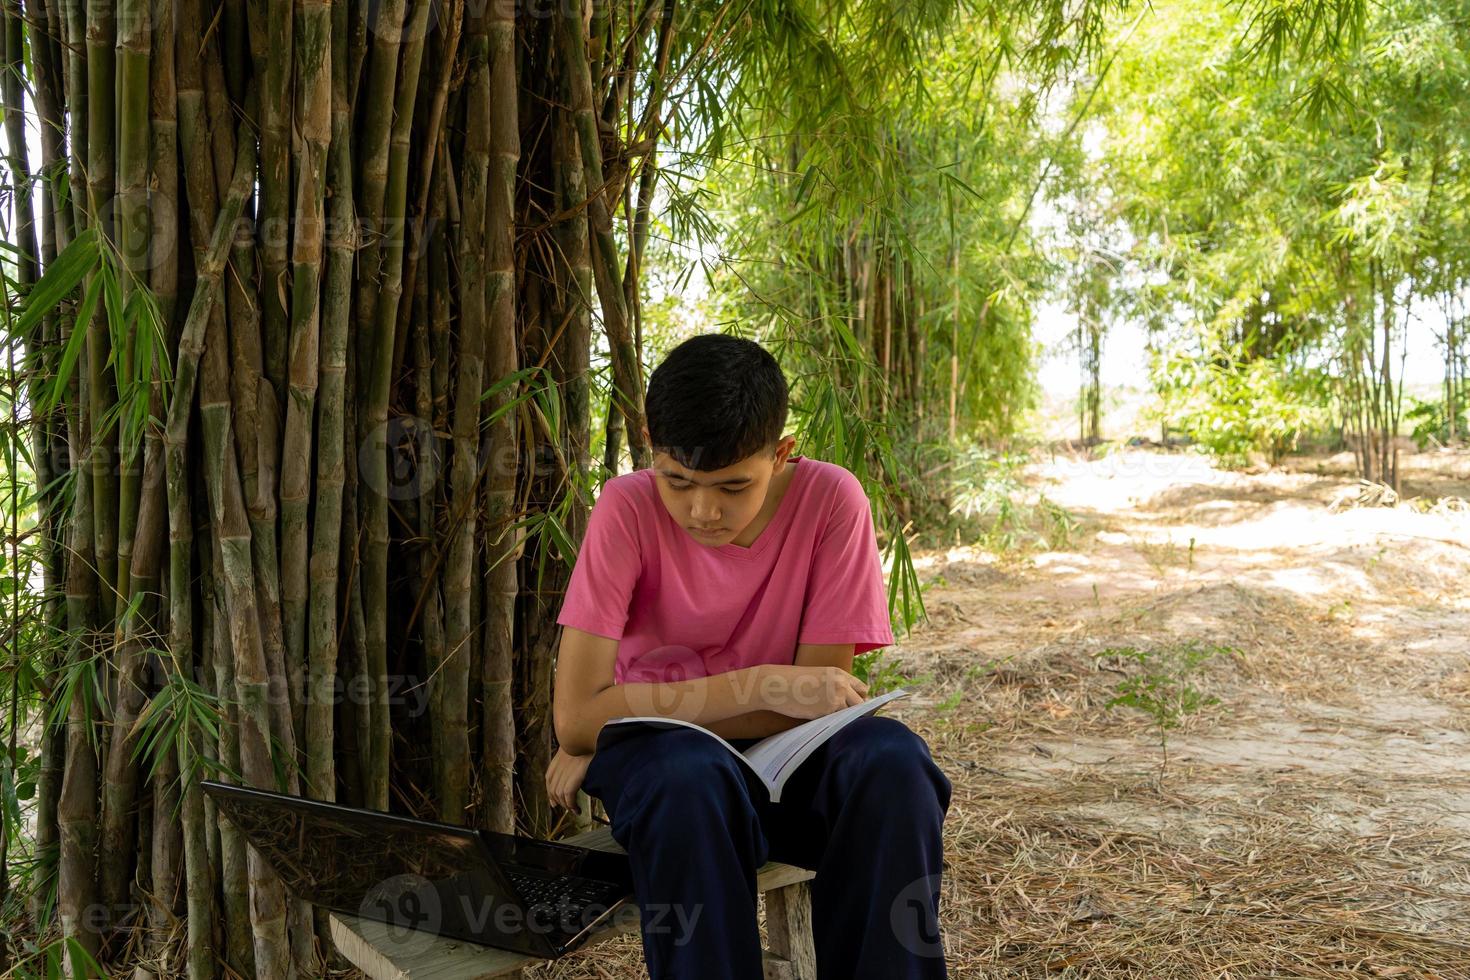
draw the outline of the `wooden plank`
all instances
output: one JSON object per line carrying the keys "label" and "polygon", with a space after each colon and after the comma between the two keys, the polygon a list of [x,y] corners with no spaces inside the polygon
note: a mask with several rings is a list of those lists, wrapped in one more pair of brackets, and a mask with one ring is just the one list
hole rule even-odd
{"label": "wooden plank", "polygon": [[[333,940],[344,957],[372,980],[486,980],[512,975],[522,968],[542,962],[536,958],[413,930],[395,929],[383,923],[333,911],[328,914]],[[766,949],[763,953],[763,980],[798,980],[787,958]],[[609,937],[637,930],[638,917],[628,916],[575,951],[591,948]]]}
{"label": "wooden plank", "polygon": [[[481,980],[509,976],[525,966],[543,962],[538,958],[415,930],[407,930],[344,913],[328,913],[332,937],[342,955],[372,980]],[[767,895],[768,928],[772,926],[770,897],[795,887],[808,888],[804,883],[815,877],[811,870],[770,861],[757,872],[757,889]],[[766,954],[763,964],[765,980],[814,980],[816,973],[800,974],[785,951],[793,945],[785,938],[786,945]],[[639,919],[637,907],[630,903],[614,913],[614,922],[579,948],[586,949],[613,936],[638,930]],[[625,853],[605,826],[566,840],[568,844],[617,853]],[[805,920],[810,930],[810,911],[808,907]],[[773,948],[777,932],[772,928]],[[798,951],[803,948],[799,941],[794,945]]]}
{"label": "wooden plank", "polygon": [[[808,881],[816,877],[813,871],[796,866],[770,861],[757,870],[757,891],[765,892],[799,882]],[[560,842],[562,843],[620,854],[627,852],[612,838],[610,827],[602,826],[595,829]]]}
{"label": "wooden plank", "polygon": [[816,962],[813,934],[810,886],[805,880],[766,892],[765,899],[768,939],[771,951],[789,961],[792,967],[792,980],[816,980]]}
{"label": "wooden plank", "polygon": [[395,928],[381,922],[332,911],[329,920],[333,941],[344,957],[373,980],[475,980],[506,976],[537,960],[517,954],[420,931]]}
{"label": "wooden plank", "polygon": [[768,950],[763,950],[763,980],[796,980],[790,962]]}

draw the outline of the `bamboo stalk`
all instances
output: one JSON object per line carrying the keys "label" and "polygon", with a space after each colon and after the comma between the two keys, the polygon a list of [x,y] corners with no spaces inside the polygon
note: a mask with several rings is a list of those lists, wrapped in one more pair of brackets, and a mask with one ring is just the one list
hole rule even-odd
{"label": "bamboo stalk", "polygon": [[[628,229],[629,246],[624,281],[625,302],[632,313],[634,349],[641,351],[643,347],[643,321],[640,289],[642,260],[647,238],[655,178],[657,173],[657,142],[662,130],[662,110],[664,98],[664,83],[672,43],[677,0],[664,0],[662,10],[649,93],[643,119],[634,134],[647,133],[647,146],[639,172],[637,205]],[[618,460],[618,443],[622,432],[621,413],[610,412],[608,416],[607,444],[605,448],[605,465],[608,472],[616,472]],[[641,42],[630,43],[624,59],[624,80],[610,94],[625,103],[635,67],[634,56]],[[616,121],[614,99],[610,98],[603,117]],[[644,17],[651,17],[653,4],[650,0]],[[614,432],[613,421],[619,424]]]}
{"label": "bamboo stalk", "polygon": [[213,236],[217,207],[216,183],[210,153],[209,123],[204,94],[203,68],[201,62],[204,26],[201,19],[200,5],[194,0],[187,0],[178,6],[175,55],[178,130],[183,153],[185,194],[189,207],[187,225],[196,255],[207,246]]}
{"label": "bamboo stalk", "polygon": [[[637,205],[629,236],[630,243],[624,280],[627,305],[634,314],[635,326],[638,330],[637,345],[641,350],[641,309],[638,286],[641,276],[641,265],[647,239],[655,177],[657,173],[657,140],[663,129],[662,116],[664,85],[673,39],[677,0],[663,0],[657,45],[651,73],[648,101],[645,107],[645,118],[638,131],[648,133],[649,144],[639,173]],[[632,66],[628,64],[625,85],[631,82]],[[635,50],[630,45],[629,56]]]}
{"label": "bamboo stalk", "polygon": [[[125,276],[121,285],[124,299],[132,292],[135,280],[145,281],[150,258],[149,245],[148,187],[151,137],[150,128],[150,85],[152,20],[149,0],[119,0],[117,7],[116,59],[117,83],[120,89],[117,110],[117,157],[118,199],[115,230],[117,245],[130,276]],[[125,348],[123,375],[129,377],[130,354]]]}
{"label": "bamboo stalk", "polygon": [[[356,309],[357,337],[357,355],[365,376],[372,363],[373,334],[379,277],[384,202],[386,197],[393,116],[397,106],[394,96],[407,0],[382,0],[373,29],[372,54],[368,70],[367,105],[373,108],[365,117],[361,140],[356,143],[361,179],[358,187],[358,215],[363,236],[358,260],[360,268]],[[359,405],[366,404],[367,393],[359,391]]]}
{"label": "bamboo stalk", "polygon": [[435,792],[440,802],[440,819],[446,819],[443,790],[450,776],[444,770],[443,684],[440,672],[446,655],[442,596],[437,562],[438,522],[436,518],[442,498],[440,441],[437,433],[447,430],[447,338],[452,307],[447,256],[446,204],[448,159],[444,158],[435,169],[431,187],[428,233],[429,262],[425,285],[427,314],[414,330],[417,407],[422,422],[431,432],[435,478],[419,507],[418,587],[425,672],[429,679],[429,716]]}
{"label": "bamboo stalk", "polygon": [[[84,463],[93,482],[93,504],[98,518],[94,523],[97,571],[102,581],[102,601],[113,606],[112,619],[125,601],[117,588],[117,552],[119,489],[115,465],[115,430],[101,426],[116,398],[115,371],[110,374],[107,367],[111,350],[108,320],[104,305],[99,303],[87,331],[87,352],[89,408],[95,429]],[[85,29],[88,136],[85,170],[86,209],[98,224],[99,237],[111,241],[115,233],[111,219],[115,182],[115,130],[113,97],[115,89],[115,19],[112,5],[104,0],[87,0]]]}
{"label": "bamboo stalk", "polygon": [[[127,882],[136,854],[130,844],[134,822],[133,807],[138,795],[138,771],[131,759],[133,739],[128,735],[145,699],[140,684],[143,661],[141,634],[148,628],[141,616],[125,617],[125,610],[156,586],[162,503],[161,447],[155,445],[152,459],[145,463],[137,437],[126,425],[119,441],[121,468],[118,484],[115,618],[124,642],[120,651],[112,736],[105,759],[99,861],[101,899],[111,907],[120,907],[127,899]],[[125,0],[118,6],[117,60],[120,95],[118,126],[118,170],[120,181],[115,230],[122,260],[120,291],[125,300],[134,290],[136,281],[147,275],[149,244],[148,182],[150,98],[149,66],[151,59],[149,9],[145,0]],[[136,322],[113,325],[122,342],[118,352],[118,381],[131,387],[152,374],[152,358],[146,368],[133,364],[136,332],[148,327]],[[140,465],[153,467],[151,496],[144,500]],[[160,393],[150,387],[154,415],[163,408]],[[135,535],[140,531],[153,536],[142,540],[139,553],[134,554]],[[146,577],[144,582],[133,584],[134,572]],[[145,506],[150,510],[145,521],[139,510]],[[128,392],[129,401],[142,393]]]}
{"label": "bamboo stalk", "polygon": [[[180,775],[180,814],[182,826],[187,910],[186,967],[189,980],[205,980],[214,976],[213,924],[216,918],[214,906],[215,856],[210,854],[210,831],[197,769],[202,753],[201,732],[191,727],[176,741],[177,769]],[[192,614],[191,577],[194,540],[188,469],[185,463],[187,445],[174,442],[180,434],[177,425],[164,433],[170,555],[169,593],[170,603],[170,646],[177,669],[195,678],[193,655],[195,635]],[[161,26],[155,38],[161,50],[170,50],[173,43],[172,26]],[[201,588],[204,609],[209,613],[213,604],[212,587]],[[189,406],[183,407],[185,436]],[[165,61],[159,58],[154,62],[161,67]]]}
{"label": "bamboo stalk", "polygon": [[[518,591],[517,536],[512,526],[517,516],[515,500],[518,450],[514,415],[508,409],[517,392],[503,387],[488,399],[486,412],[498,416],[486,431],[493,456],[485,486],[486,568],[484,576],[483,712],[483,795],[487,828],[511,834],[514,828],[514,778],[516,754],[512,683],[514,672],[514,617]],[[486,359],[490,379],[506,378],[517,370],[517,333],[514,255],[516,174],[520,155],[515,62],[514,0],[494,0],[487,28],[488,82],[491,112],[485,239],[490,257],[484,280],[489,318]]]}
{"label": "bamboo stalk", "polygon": [[186,890],[186,974],[189,980],[210,980],[214,975],[213,926],[217,918],[214,903],[217,874],[209,852],[207,822],[197,768],[202,754],[199,730],[190,728],[178,742],[177,768],[181,774],[180,815]]}
{"label": "bamboo stalk", "polygon": [[[276,790],[275,767],[270,742],[273,732],[269,676],[257,604],[251,536],[234,448],[224,331],[218,318],[208,316],[223,275],[222,254],[227,232],[233,232],[254,178],[255,148],[251,138],[240,138],[234,179],[223,203],[211,249],[198,271],[198,284],[179,354],[197,363],[203,354],[203,368],[199,371],[200,413],[206,463],[205,473],[225,581],[225,596],[239,710],[241,771],[252,786]],[[256,969],[268,976],[285,976],[288,954],[284,889],[262,856],[252,848],[247,853]],[[207,329],[202,346],[199,341],[199,331]]]}
{"label": "bamboo stalk", "polygon": [[[7,168],[19,186],[16,190],[16,283],[27,295],[35,279],[35,211],[31,203],[31,167],[26,159],[24,101],[21,89],[25,36],[21,23],[21,10],[14,0],[4,0],[4,58],[6,74],[0,88],[3,92],[6,128]],[[21,442],[21,375],[16,368],[16,339],[13,335],[6,347],[6,372],[10,382],[6,397],[11,410],[6,445],[6,469],[10,476],[9,527],[10,551],[5,555],[10,572],[10,614],[7,659],[18,667],[21,662],[22,591],[19,552],[21,545],[21,483],[16,472]],[[7,707],[6,763],[12,771],[19,759],[19,709],[21,705],[21,679],[15,670],[10,677],[10,698]],[[0,901],[10,903],[10,823],[8,814],[0,823],[4,839],[0,839]],[[0,952],[0,970],[10,970],[9,949]],[[5,298],[9,302],[9,283]]]}
{"label": "bamboo stalk", "polygon": [[[287,294],[290,290],[294,302],[296,286],[287,282],[287,258],[290,239],[302,229],[290,225],[293,82],[292,74],[295,20],[300,14],[300,0],[293,15],[293,0],[267,0],[269,49],[257,53],[257,64],[263,63],[264,87],[261,100],[259,230],[262,276],[260,302],[263,312],[263,371],[278,399],[286,393],[288,362],[288,327]],[[323,49],[307,54],[308,63],[325,58],[326,34],[315,40]],[[320,139],[325,142],[326,120],[313,120],[307,124],[320,126]],[[307,75],[299,83],[308,86],[314,81]],[[323,59],[319,67],[324,73],[328,67]],[[298,115],[303,105],[296,103]],[[327,109],[319,109],[324,118]]]}
{"label": "bamboo stalk", "polygon": [[[172,6],[152,24],[151,37],[153,48],[150,63],[150,164],[152,191],[148,206],[151,223],[149,234],[149,284],[157,302],[162,333],[168,350],[174,350],[177,339],[178,240],[180,232],[177,205],[179,197],[177,127],[177,99],[174,58],[175,32]],[[155,373],[154,384],[159,386],[163,380]]]}
{"label": "bamboo stalk", "polygon": [[70,126],[70,140],[69,171],[67,185],[70,190],[71,225],[78,234],[92,224],[87,208],[88,201],[86,176],[89,147],[88,121],[89,117],[88,90],[85,55],[86,47],[84,5],[53,0],[48,1],[58,9],[64,31],[65,45],[64,50],[66,105]]}
{"label": "bamboo stalk", "polygon": [[[394,98],[406,0],[385,0],[379,10],[369,74],[369,104],[378,110],[368,114],[359,150],[362,177],[358,214],[364,236],[358,257],[357,344],[358,377],[366,381],[357,388],[357,437],[364,454],[359,513],[366,545],[362,555],[360,584],[365,631],[365,650],[371,694],[365,774],[368,806],[387,810],[391,744],[387,667],[387,493],[387,377],[387,368],[391,358],[392,326],[387,330],[389,350],[378,369],[381,322],[375,315],[381,283],[384,241],[395,233],[384,225],[394,110],[403,110]],[[417,69],[412,80],[405,74],[403,85],[417,85]],[[406,113],[411,123],[413,103],[409,100]],[[396,315],[396,295],[389,302]]]}
{"label": "bamboo stalk", "polygon": [[[295,236],[293,242],[289,383],[280,491],[281,511],[281,589],[286,662],[293,688],[293,705],[305,706],[302,678],[307,675],[308,583],[309,532],[307,522],[311,489],[313,420],[320,372],[321,294],[327,155],[331,137],[331,0],[297,0],[295,16],[296,98],[296,129],[301,138],[297,172]],[[302,746],[310,746],[304,711],[298,710],[294,721]],[[315,797],[332,791],[316,782],[308,770],[308,792]],[[313,691],[315,697],[330,696],[330,689]]]}
{"label": "bamboo stalk", "polygon": [[58,175],[65,170],[63,142],[66,124],[62,107],[67,105],[67,56],[63,46],[67,41],[67,28],[56,0],[22,0],[26,17],[36,104],[42,141],[43,181],[52,199],[56,224],[55,231],[63,249],[73,236],[71,211],[65,200],[65,187]]}
{"label": "bamboo stalk", "polygon": [[371,196],[379,192],[370,186],[368,207],[377,205],[382,236],[377,250],[381,280],[374,298],[367,302],[375,303],[369,384],[361,422],[365,425],[363,479],[372,488],[364,499],[366,548],[363,565],[363,589],[373,599],[373,614],[369,619],[369,660],[374,688],[373,761],[374,790],[386,801],[391,735],[391,714],[388,707],[387,630],[387,584],[389,542],[388,505],[390,486],[387,470],[391,373],[401,290],[411,130],[420,76],[430,0],[419,0],[401,46],[401,62],[387,156],[383,197],[375,202]]}
{"label": "bamboo stalk", "polygon": [[[168,429],[176,466],[183,466],[189,408],[198,379],[203,338],[214,338],[212,377],[214,401],[207,413],[201,400],[201,416],[207,418],[205,453],[215,465],[205,470],[216,530],[224,528],[222,495],[231,474],[238,493],[234,448],[224,443],[229,405],[222,363],[225,359],[223,317],[220,300],[225,251],[235,240],[237,223],[254,177],[254,140],[241,139],[230,193],[211,229],[208,248],[196,263],[196,287],[181,341]],[[231,938],[231,956],[237,963],[248,958],[265,969],[277,962],[286,940],[280,888],[256,857],[249,857],[250,890],[258,897],[249,904],[250,922],[242,921],[244,890],[231,894],[232,868],[228,860],[225,869],[227,928]],[[189,189],[197,242],[203,242],[203,216],[211,209],[212,177],[206,144],[194,134],[204,113],[198,66],[192,55],[197,51],[197,6],[185,3],[179,31],[179,89]],[[260,667],[243,670],[246,679],[235,678],[241,700],[239,754],[246,775],[254,785],[275,788],[269,748],[263,741],[270,731],[263,683],[253,677]],[[227,557],[224,543],[215,540],[223,561],[232,557],[234,565],[225,581],[229,614],[219,622],[232,628],[231,642],[220,649],[248,658],[252,639],[258,652],[261,643],[253,596],[253,580],[241,584],[239,563],[241,540],[237,533]],[[222,843],[237,855],[242,845],[233,832],[226,841],[222,831]],[[226,765],[237,764],[230,756],[235,746],[227,743],[224,753]],[[248,530],[242,543],[249,548]]]}
{"label": "bamboo stalk", "polygon": [[13,190],[16,219],[13,243],[19,248],[15,256],[15,281],[23,287],[33,284],[37,276],[38,251],[35,226],[35,214],[25,132],[24,87],[24,19],[18,0],[4,0],[3,7],[4,22],[5,74],[0,90],[3,94],[8,163]]}
{"label": "bamboo stalk", "polygon": [[[132,597],[141,606],[118,625],[124,636],[119,654],[118,689],[113,718],[115,731],[108,745],[102,782],[103,806],[99,854],[100,889],[104,902],[120,907],[127,899],[127,885],[136,855],[130,843],[134,833],[132,808],[138,797],[138,768],[132,758],[137,740],[132,728],[145,702],[143,670],[146,663],[145,644],[152,631],[152,598],[158,590],[158,571],[165,529],[163,470],[163,447],[155,434],[150,434],[145,458],[138,526],[139,548],[133,553],[129,579],[133,588]],[[162,395],[154,396],[154,414],[162,412]]]}
{"label": "bamboo stalk", "polygon": [[[617,127],[620,113],[625,106],[631,109],[629,96],[638,68],[638,56],[646,42],[647,36],[662,15],[669,12],[669,0],[661,3],[656,0],[643,0],[637,13],[633,14],[630,7],[630,22],[637,28],[628,30],[624,39],[618,68],[604,79],[605,92],[602,103],[601,117],[604,125],[610,128]],[[649,98],[644,114],[658,98],[656,77],[651,79]],[[608,37],[610,42],[616,41],[616,24],[613,23]]]}
{"label": "bamboo stalk", "polygon": [[180,803],[178,791],[178,760],[172,746],[165,746],[152,781],[152,810],[150,867],[151,871],[151,893],[148,911],[149,935],[148,955],[156,961],[168,962],[170,937],[177,918],[183,847],[182,824],[177,820]]}
{"label": "bamboo stalk", "polygon": [[[224,917],[223,927],[229,966],[244,977],[256,976],[256,956],[251,918],[250,875],[247,844],[242,833],[223,813],[217,811],[219,863]],[[229,618],[224,591],[225,578],[218,538],[212,534],[207,536],[210,553],[213,603],[211,641],[215,690],[225,707],[221,730],[220,762],[232,772],[241,772],[240,732],[240,707],[235,694],[235,675],[230,643]],[[222,322],[223,314],[217,308],[212,316]]]}
{"label": "bamboo stalk", "polygon": [[[151,126],[150,161],[154,190],[150,211],[150,286],[157,300],[167,351],[177,350],[178,334],[175,328],[178,269],[178,225],[175,204],[179,196],[177,157],[177,95],[174,64],[175,28],[173,7],[162,8],[151,33],[152,43],[150,101]],[[164,491],[169,549],[168,596],[169,646],[178,669],[193,659],[194,634],[191,579],[193,538],[186,468],[168,466],[168,435],[163,432]],[[185,840],[191,843],[203,841],[202,811],[196,786],[185,786],[177,804],[183,815]],[[190,930],[187,946],[191,975],[197,975],[207,960],[200,941],[207,941],[199,929]],[[184,773],[192,763],[181,741],[172,763],[176,772]],[[196,910],[205,924],[213,917],[207,905],[195,908],[194,888],[189,888],[191,925]],[[162,376],[155,370],[153,377],[155,391],[161,391]],[[194,873],[208,874],[195,854]],[[184,855],[186,876],[190,867],[187,849]],[[170,478],[182,485],[171,485]]]}
{"label": "bamboo stalk", "polygon": [[[96,840],[96,810],[97,776],[93,726],[84,700],[86,692],[78,687],[68,704],[65,762],[58,811],[60,841],[57,896],[62,932],[95,958],[101,948],[100,938],[87,913],[96,906],[97,896],[93,858]],[[70,660],[74,670],[96,655],[95,635],[96,578],[91,569],[94,537],[92,528],[91,485],[86,481],[77,481],[72,517],[67,594],[68,628],[74,635]],[[91,972],[74,963],[72,976],[90,977]],[[79,413],[81,424],[75,438],[85,439],[85,413]]]}
{"label": "bamboo stalk", "polygon": [[[344,473],[345,390],[354,246],[351,137],[351,117],[348,93],[345,28],[348,14],[343,4],[331,5],[330,56],[331,139],[324,186],[330,191],[331,213],[327,238],[327,269],[320,330],[316,496],[314,531],[311,540],[309,632],[309,692],[305,722],[307,786],[317,799],[336,799],[333,736],[335,726],[333,697],[338,646],[338,579],[341,569],[341,543]],[[303,40],[316,32],[303,30]]]}
{"label": "bamboo stalk", "polygon": [[[59,840],[57,882],[57,902],[63,935],[76,941],[90,956],[97,956],[101,938],[86,915],[98,899],[93,859],[95,853],[97,804],[96,736],[86,701],[90,693],[83,684],[89,672],[87,662],[96,658],[97,577],[94,570],[94,516],[91,481],[79,478],[75,484],[70,526],[66,588],[67,627],[72,638],[68,652],[69,666],[83,683],[77,684],[67,705],[66,747],[57,814]],[[87,381],[84,373],[75,372],[68,387],[67,416],[69,443],[74,447],[90,445]],[[72,976],[85,977],[91,973],[74,963]],[[71,330],[88,329],[84,323],[73,321]]]}
{"label": "bamboo stalk", "polygon": [[464,0],[451,0],[443,42],[437,54],[440,70],[429,100],[422,140],[423,147],[418,168],[419,186],[412,214],[410,239],[413,244],[405,259],[404,284],[397,325],[392,377],[399,377],[409,321],[410,307],[417,285],[419,264],[424,251],[424,221],[428,208],[428,197],[433,176],[436,172],[435,161],[441,142],[443,120],[460,41]]}
{"label": "bamboo stalk", "polygon": [[[211,152],[217,141],[210,139],[202,66],[203,33],[199,5],[193,1],[180,4],[176,49],[177,92],[191,235],[198,256],[195,269],[211,269],[216,234],[221,252],[233,238],[233,226],[217,225],[216,182]],[[241,975],[255,975],[255,957],[250,919],[245,843],[238,830],[204,800],[206,847],[215,840],[223,905],[223,958]],[[210,535],[205,543],[207,579],[202,595],[210,626],[200,639],[214,654],[209,658],[212,687],[224,706],[218,758],[230,771],[239,771],[238,714],[233,697],[234,679],[230,660],[222,593],[223,577],[211,570],[219,562],[217,542]],[[171,413],[165,438],[170,446],[170,490],[180,498],[171,500],[171,509],[187,507],[187,416],[197,378],[199,351],[185,357],[186,345],[181,337]],[[213,972],[213,964],[205,959],[212,932],[212,922],[190,936],[190,969]],[[194,302],[208,305],[207,318],[223,324],[223,306],[212,292],[196,293]],[[174,517],[171,530],[177,534],[192,517],[182,508]],[[175,551],[172,566],[187,575],[183,552]],[[191,309],[195,345],[204,329]],[[196,908],[202,898],[201,889],[191,889],[191,898]],[[191,791],[198,793],[196,777]]]}
{"label": "bamboo stalk", "polygon": [[479,435],[483,365],[487,329],[486,290],[473,287],[485,280],[487,253],[488,176],[491,145],[492,97],[488,19],[485,9],[470,8],[466,37],[467,71],[465,82],[465,134],[462,155],[462,221],[459,248],[460,281],[470,287],[462,291],[451,435],[453,450],[448,506],[452,516],[443,571],[446,647],[446,659],[439,672],[441,716],[434,723],[442,728],[445,782],[440,789],[442,812],[463,813],[469,756],[467,725],[467,689],[470,663],[475,655],[472,616],[472,579],[477,510],[474,506],[479,462]]}
{"label": "bamboo stalk", "polygon": [[[272,736],[277,743],[269,748],[273,763],[284,772],[283,790],[296,795],[300,790],[301,692],[303,681],[299,664],[288,662],[285,645],[280,586],[280,561],[277,548],[278,479],[281,445],[280,406],[273,383],[266,377],[262,327],[263,317],[257,273],[263,263],[257,259],[257,237],[243,221],[237,229],[226,291],[230,350],[228,378],[242,491],[250,529],[249,538],[254,595],[268,686],[267,702]],[[293,970],[310,975],[320,972],[313,959],[310,905],[298,899],[286,899]],[[253,87],[246,95],[246,117],[256,116],[257,95]],[[206,74],[206,94],[220,83],[215,72]],[[272,231],[259,236],[268,244]]]}
{"label": "bamboo stalk", "polygon": [[[417,501],[414,582],[420,616],[425,669],[429,687],[431,755],[436,796],[449,776],[445,771],[441,724],[443,688],[439,672],[445,653],[440,591],[432,544],[436,539],[435,516],[438,499],[437,484],[436,480],[429,483]],[[437,448],[434,443],[434,412],[433,361],[429,342],[430,322],[439,310],[430,311],[428,276],[418,281],[416,304],[419,315],[415,317],[411,337],[414,354],[416,423],[430,432],[430,458],[420,463],[430,474],[437,474]],[[447,814],[441,803],[438,819],[463,823],[463,814]],[[442,191],[442,181],[436,180],[434,185]]]}
{"label": "bamboo stalk", "polygon": [[[282,624],[276,527],[280,444],[278,404],[269,381],[263,375],[263,355],[261,345],[261,305],[257,302],[255,241],[247,222],[237,227],[231,254],[232,275],[226,277],[225,299],[229,325],[228,381],[232,404],[232,420],[241,482],[249,523],[255,599],[260,622],[260,633],[269,676],[274,682],[269,703],[273,728],[278,734],[287,790],[295,792],[299,784],[298,738],[293,717],[300,682],[288,675]],[[247,98],[247,117],[254,102],[253,95]],[[206,74],[206,100],[212,84]]]}
{"label": "bamboo stalk", "polygon": [[581,19],[558,9],[557,22],[564,98],[571,107],[578,135],[588,194],[589,223],[593,244],[593,269],[608,339],[614,379],[614,400],[622,414],[635,470],[651,465],[651,451],[642,433],[645,424],[644,397],[641,363],[632,341],[608,202],[603,186],[605,178]]}
{"label": "bamboo stalk", "polygon": [[[40,252],[35,254],[35,221],[30,188],[30,169],[24,132],[22,68],[23,53],[18,21],[13,28],[7,5],[6,59],[10,66],[4,91],[7,132],[13,158],[11,166],[24,190],[17,194],[18,238],[23,253],[29,251],[39,259],[39,268],[49,268],[57,253],[59,237],[70,242],[69,211],[50,191],[58,185],[57,172],[66,165],[58,126],[61,78],[55,66],[43,11],[33,0],[25,9],[25,28],[34,40],[33,67],[35,106],[41,132]],[[66,565],[62,542],[64,513],[58,507],[61,497],[52,484],[65,467],[65,442],[53,416],[41,410],[47,383],[55,374],[60,326],[55,310],[44,317],[38,341],[28,353],[31,454],[39,497],[37,520],[42,542],[42,625],[53,636],[62,636],[66,628],[65,585]],[[55,703],[55,694],[45,697],[40,742],[41,763],[37,781],[34,841],[35,861],[29,910],[33,921],[41,922],[46,914],[44,903],[56,873],[57,817],[65,723],[48,723]],[[38,263],[26,265],[24,253],[17,264],[17,279],[24,287],[33,284]],[[43,658],[47,672],[57,669],[49,652]]]}
{"label": "bamboo stalk", "polygon": [[[555,364],[555,381],[565,400],[562,431],[553,433],[537,408],[530,413],[561,464],[561,474],[535,477],[538,499],[548,499],[561,492],[573,492],[577,483],[566,470],[578,465],[578,478],[585,469],[587,452],[586,439],[581,433],[588,418],[587,389],[578,344],[590,345],[594,275],[591,266],[588,224],[585,211],[575,211],[554,229],[562,261],[556,267],[557,295],[528,344],[528,357],[534,347],[537,362]],[[531,774],[544,771],[550,760],[550,731],[542,711],[549,711],[552,643],[547,631],[533,625],[527,629],[526,650],[518,667],[523,679],[520,699],[521,735],[526,757],[521,787],[530,826],[539,833],[549,832],[550,810],[543,779],[536,781]],[[587,198],[577,134],[571,126],[560,126],[553,136],[553,168],[560,210]],[[586,504],[579,500],[572,501],[568,532],[575,534],[585,525]],[[533,624],[554,617],[532,598],[535,609],[526,621]],[[547,579],[538,579],[538,590],[557,591],[559,568]],[[576,462],[569,463],[558,440],[571,450]]]}

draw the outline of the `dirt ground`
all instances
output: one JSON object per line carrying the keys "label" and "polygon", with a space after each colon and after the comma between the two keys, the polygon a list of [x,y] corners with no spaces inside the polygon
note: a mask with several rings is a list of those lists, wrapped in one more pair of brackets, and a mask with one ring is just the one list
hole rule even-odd
{"label": "dirt ground", "polygon": [[[1033,465],[1030,482],[1080,522],[1068,546],[1001,559],[968,546],[915,554],[931,620],[889,650],[893,665],[916,680],[916,694],[884,710],[923,734],[956,788],[948,817],[941,915],[950,977],[1470,977],[1470,505],[1470,454],[1415,455],[1405,459],[1404,502],[1388,507],[1359,495],[1348,458],[1293,460],[1279,470],[1223,473],[1195,454],[1129,451],[1094,459],[1058,456]],[[1147,713],[1107,703],[1123,681],[1174,652],[1190,648],[1214,654],[1181,680],[1210,699],[1168,733],[1166,767],[1158,730]],[[534,977],[645,977],[636,936],[628,936],[534,972]]]}

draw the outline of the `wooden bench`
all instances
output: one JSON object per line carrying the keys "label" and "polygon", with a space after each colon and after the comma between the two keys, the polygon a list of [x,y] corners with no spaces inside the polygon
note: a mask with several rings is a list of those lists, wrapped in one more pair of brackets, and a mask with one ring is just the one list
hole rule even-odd
{"label": "wooden bench", "polygon": [[[395,929],[374,920],[334,912],[328,914],[333,941],[343,956],[372,980],[474,980],[511,975],[523,967],[543,962],[538,958],[417,931]],[[769,950],[763,951],[765,980],[816,980],[809,883],[815,874],[806,869],[770,861],[757,872],[757,889],[765,898]],[[635,906],[629,903],[630,914],[614,915],[615,923],[588,940],[578,951],[588,948],[610,937],[639,929]],[[605,826],[569,839],[565,843],[624,854]]]}

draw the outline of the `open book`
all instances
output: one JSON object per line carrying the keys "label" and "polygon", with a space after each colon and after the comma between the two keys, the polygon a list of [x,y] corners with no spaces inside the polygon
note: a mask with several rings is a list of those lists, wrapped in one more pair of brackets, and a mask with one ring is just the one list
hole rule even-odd
{"label": "open book", "polygon": [[640,726],[671,728],[683,727],[702,732],[721,744],[750,768],[769,791],[772,802],[779,802],[782,789],[793,772],[820,746],[838,731],[857,719],[875,712],[882,705],[911,693],[907,688],[900,688],[815,719],[765,738],[740,751],[719,735],[696,723],[667,717],[653,716],[620,717],[608,720],[599,731],[597,745],[599,751],[636,732]]}

